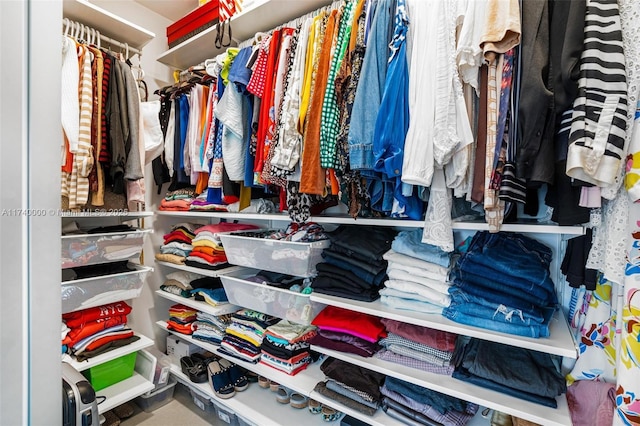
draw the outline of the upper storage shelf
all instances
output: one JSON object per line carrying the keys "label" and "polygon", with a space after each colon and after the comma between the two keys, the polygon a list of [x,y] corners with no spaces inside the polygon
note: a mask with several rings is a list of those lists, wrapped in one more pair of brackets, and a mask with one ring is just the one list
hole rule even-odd
{"label": "upper storage shelf", "polygon": [[[256,32],[267,31],[292,20],[331,3],[329,0],[245,0],[242,12],[230,18],[233,40],[241,42],[253,37]],[[217,31],[217,26],[213,26],[200,33],[160,55],[157,60],[162,63],[180,69],[185,69],[190,66],[198,64],[223,52],[227,48],[217,49],[214,43]]]}
{"label": "upper storage shelf", "polygon": [[126,43],[135,48],[140,49],[155,37],[154,33],[143,28],[93,4],[85,0],[63,0],[63,16],[71,20],[79,22],[93,28],[108,37],[116,39],[122,43]]}

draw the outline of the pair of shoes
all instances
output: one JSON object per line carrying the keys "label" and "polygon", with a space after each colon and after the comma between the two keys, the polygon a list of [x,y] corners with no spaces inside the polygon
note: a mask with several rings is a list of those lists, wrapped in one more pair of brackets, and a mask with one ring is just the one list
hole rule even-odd
{"label": "pair of shoes", "polygon": [[306,408],[308,405],[308,398],[300,393],[294,392],[290,394],[290,404],[293,408],[300,409]]}
{"label": "pair of shoes", "polygon": [[220,398],[225,399],[233,397],[236,391],[228,373],[221,365],[219,361],[211,361],[207,366],[209,381],[209,383],[215,394]]}
{"label": "pair of shoes", "polygon": [[207,380],[207,365],[209,361],[209,358],[207,358],[201,354],[192,354],[194,355],[182,357],[180,360],[181,369],[183,373],[189,377],[190,381],[197,383],[205,383]]}
{"label": "pair of shoes", "polygon": [[342,416],[341,412],[334,409],[325,405],[322,408],[322,416],[324,421],[327,422],[332,422],[338,420]]}
{"label": "pair of shoes", "polygon": [[279,386],[276,392],[276,401],[282,404],[288,404],[290,401],[290,399],[292,392],[291,390],[283,386]]}
{"label": "pair of shoes", "polygon": [[225,359],[212,360],[208,365],[208,370],[209,382],[211,387],[217,396],[224,399],[231,398],[237,392],[245,391],[249,386],[249,382],[244,372],[237,365],[232,363]]}
{"label": "pair of shoes", "polygon": [[309,399],[308,401],[308,405],[309,411],[313,414],[317,414],[321,413],[322,409],[322,404],[319,402],[313,399]]}
{"label": "pair of shoes", "polygon": [[243,391],[247,389],[249,385],[249,381],[247,377],[244,369],[233,363],[232,363],[226,359],[220,359],[219,362],[221,366],[224,370],[228,372],[230,380],[234,387],[235,391],[239,392]]}

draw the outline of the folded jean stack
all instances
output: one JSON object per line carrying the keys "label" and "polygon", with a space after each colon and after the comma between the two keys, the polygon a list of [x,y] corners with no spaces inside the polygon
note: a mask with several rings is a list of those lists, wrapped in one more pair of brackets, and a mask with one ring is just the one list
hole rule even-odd
{"label": "folded jean stack", "polygon": [[455,369],[451,361],[454,356],[456,348],[457,335],[443,331],[435,330],[425,327],[408,324],[389,319],[381,319],[388,333],[387,337],[381,340],[380,344],[383,348],[375,354],[376,358],[436,374],[451,375]]}
{"label": "folded jean stack", "polygon": [[386,278],[386,262],[383,258],[383,254],[389,250],[396,232],[390,228],[376,227],[341,226],[329,235],[331,246],[323,251],[324,262],[316,265],[318,273],[312,284],[314,292],[369,302],[379,299],[379,288]]}
{"label": "folded jean stack", "polygon": [[232,315],[232,322],[226,329],[221,344],[221,351],[226,354],[245,361],[255,363],[259,362],[261,354],[261,346],[265,331],[268,327],[277,323],[281,319],[262,313],[247,309],[242,309]]}
{"label": "folded jean stack", "polygon": [[193,330],[192,338],[216,345],[220,345],[225,333],[226,328],[231,324],[231,314],[218,316],[199,311],[196,314],[196,320],[194,323],[195,330]]}
{"label": "folded jean stack", "polygon": [[380,388],[385,379],[384,375],[343,361],[332,358],[327,358],[320,366],[322,372],[327,376],[328,380],[316,384],[314,390],[323,395],[352,409],[369,416],[373,416],[380,405],[382,398]]}
{"label": "folded jean stack", "polygon": [[456,362],[456,368],[452,376],[457,379],[512,396],[553,408],[557,408],[556,397],[566,392],[566,381],[560,369],[562,358],[559,356],[477,339],[471,339],[465,346]]}
{"label": "folded jean stack", "polygon": [[385,327],[377,317],[332,306],[327,306],[313,319],[312,324],[318,328],[318,332],[311,340],[310,344],[342,352],[351,353],[365,357],[372,357],[379,349],[378,340],[386,336]]}
{"label": "folded jean stack", "polygon": [[174,304],[169,309],[169,319],[167,322],[167,328],[182,334],[191,335],[195,328],[194,323],[196,319],[197,310],[181,304]]}
{"label": "folded jean stack", "polygon": [[473,236],[466,250],[455,263],[450,278],[453,284],[449,291],[451,298],[451,305],[443,310],[443,315],[447,318],[460,323],[506,333],[535,338],[549,337],[549,323],[556,308],[557,300],[554,284],[550,277],[549,267],[552,256],[551,250],[543,244],[531,238],[519,234],[503,232],[492,234],[486,231],[480,231]]}
{"label": "folded jean stack", "polygon": [[444,251],[438,247],[421,242],[422,230],[401,231],[392,242],[391,250],[385,253],[383,257],[388,263],[387,271],[388,279],[385,283],[385,288],[380,291],[381,302],[390,307],[427,313],[441,313],[443,308],[449,305],[450,299],[448,292],[449,286],[447,280],[451,258],[451,254]]}
{"label": "folded jean stack", "polygon": [[83,361],[117,348],[124,346],[139,339],[127,325],[127,316],[131,311],[131,307],[122,301],[70,313],[63,314],[62,333],[62,353],[68,353],[79,361]]}
{"label": "folded jean stack", "polygon": [[446,426],[463,426],[471,420],[479,409],[478,405],[447,395],[392,377],[387,377],[380,391],[383,396],[382,405],[383,410],[390,416],[406,424],[420,424],[429,425],[440,424]]}
{"label": "folded jean stack", "polygon": [[187,256],[189,255],[193,248],[192,241],[195,236],[195,230],[199,225],[188,223],[180,223],[173,226],[171,232],[163,236],[163,243],[160,247],[160,253],[156,253],[155,257],[158,260],[178,264],[184,264]]}
{"label": "folded jean stack", "polygon": [[290,375],[295,375],[306,368],[312,361],[309,341],[316,333],[315,327],[292,323],[286,320],[279,321],[279,323],[269,326],[266,330],[262,341],[260,363],[264,364]]}

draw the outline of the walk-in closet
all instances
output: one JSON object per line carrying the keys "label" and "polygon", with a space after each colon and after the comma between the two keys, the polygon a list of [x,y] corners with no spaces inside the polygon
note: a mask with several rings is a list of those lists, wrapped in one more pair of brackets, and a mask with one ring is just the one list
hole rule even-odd
{"label": "walk-in closet", "polygon": [[245,426],[358,425],[583,426],[640,425],[640,33],[640,1],[624,0],[27,0],[0,3],[0,424],[116,426],[189,425]]}

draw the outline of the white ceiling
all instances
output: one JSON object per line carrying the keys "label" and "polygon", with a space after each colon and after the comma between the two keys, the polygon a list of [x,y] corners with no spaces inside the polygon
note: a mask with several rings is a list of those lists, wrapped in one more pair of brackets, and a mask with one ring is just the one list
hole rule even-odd
{"label": "white ceiling", "polygon": [[151,10],[167,18],[173,22],[181,18],[198,7],[198,0],[133,0]]}

